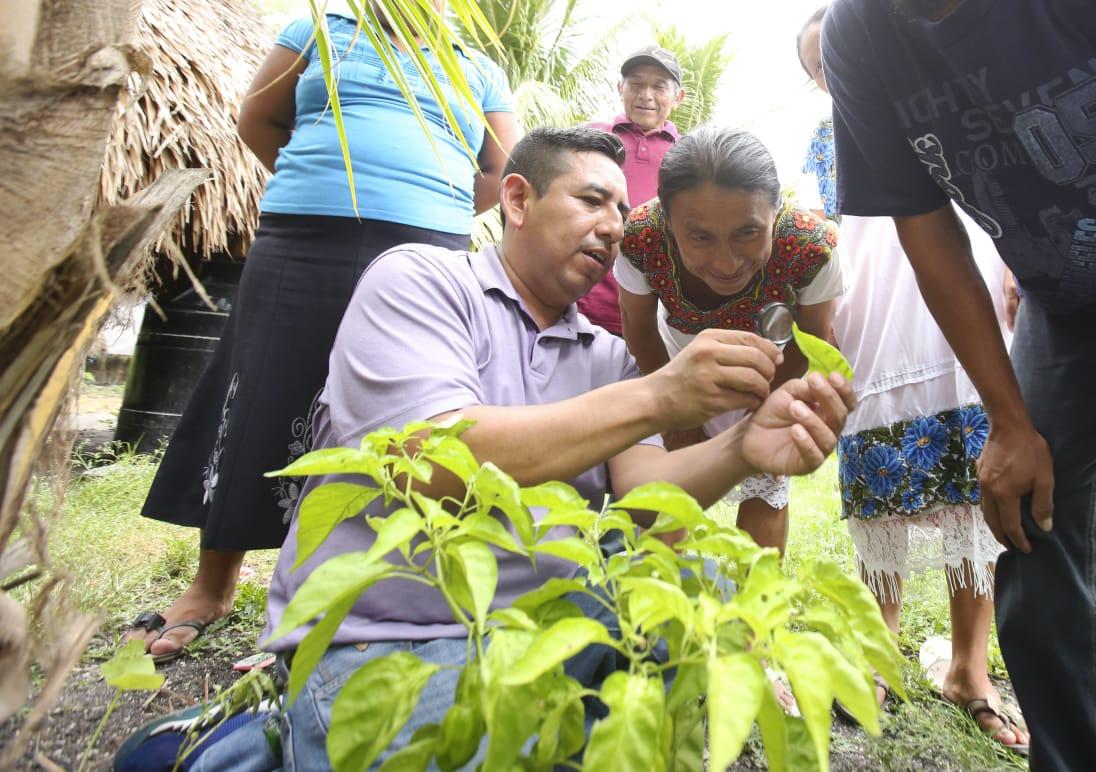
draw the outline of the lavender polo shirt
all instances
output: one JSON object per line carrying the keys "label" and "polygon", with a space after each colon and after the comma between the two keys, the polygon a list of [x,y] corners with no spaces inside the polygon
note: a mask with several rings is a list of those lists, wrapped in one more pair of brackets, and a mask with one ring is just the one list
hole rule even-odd
{"label": "lavender polo shirt", "polygon": [[[475,405],[532,405],[556,402],[639,374],[622,341],[593,326],[571,306],[554,326],[541,331],[525,308],[492,247],[481,253],[458,252],[417,244],[400,246],[381,255],[365,270],[345,314],[331,353],[329,374],[313,420],[314,447],[359,446],[362,435],[382,426],[397,426]],[[437,593],[417,583],[391,579],[375,586],[362,595],[334,637],[336,645],[381,640],[418,640],[466,635]],[[294,521],[280,554],[269,593],[267,636],[277,625],[290,598],[317,566],[336,555],[369,549],[375,536],[360,517],[342,523],[307,562],[292,572],[296,556],[297,525]],[[573,563],[539,555],[535,572],[527,559],[492,548],[498,558],[499,576],[496,605],[503,606],[552,577],[571,577],[575,571]],[[607,488],[607,466],[602,463],[569,482],[598,507]],[[308,630],[301,629],[270,647],[278,651],[294,648]],[[571,528],[552,528],[554,539],[573,535]],[[366,509],[371,514],[384,514],[382,501]],[[305,494],[325,478],[309,478]],[[643,442],[662,444],[657,436]]]}
{"label": "lavender polo shirt", "polygon": [[[662,129],[648,133],[629,120],[626,114],[620,114],[610,122],[590,122],[586,126],[615,134],[627,150],[623,170],[626,180],[630,205],[635,206],[657,197],[658,172],[663,158],[680,137],[677,128],[671,121],[666,121]],[[618,335],[622,334],[617,285],[613,272],[609,272],[603,280],[578,302],[579,310],[593,322]]]}

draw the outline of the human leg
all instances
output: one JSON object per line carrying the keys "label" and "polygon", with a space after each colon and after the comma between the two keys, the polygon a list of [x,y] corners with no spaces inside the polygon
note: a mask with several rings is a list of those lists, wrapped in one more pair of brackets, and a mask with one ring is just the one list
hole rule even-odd
{"label": "human leg", "polygon": [[[974,700],[985,699],[992,703],[999,703],[1000,696],[989,678],[987,670],[987,650],[994,605],[991,597],[977,592],[972,578],[972,567],[967,563],[961,567],[962,576],[949,576],[949,600],[952,631],[951,661],[943,682],[942,693],[947,700],[958,706],[968,705]],[[987,732],[1004,745],[1027,745],[1028,735],[1019,728],[1009,728],[1001,718],[990,711],[984,711],[971,717]]]}
{"label": "human leg", "polygon": [[758,498],[744,500],[739,506],[736,523],[738,527],[745,531],[762,547],[775,547],[783,555],[786,545],[788,532],[789,514],[787,505],[777,508],[771,506],[763,500]]}
{"label": "human leg", "polygon": [[[199,562],[195,578],[187,589],[163,615],[166,621],[165,628],[170,627],[186,620],[195,620],[203,624],[208,624],[227,615],[231,611],[236,589],[237,578],[246,553],[242,551],[219,551],[202,549],[199,553]],[[179,627],[156,635],[149,645],[147,650],[154,656],[164,656],[179,651],[197,637],[198,632],[195,628]]]}
{"label": "human leg", "polygon": [[1092,335],[1096,314],[1051,316],[1032,303],[1021,303],[1013,346],[1013,361],[1026,403],[1036,427],[1052,447],[1055,477],[1053,530],[1046,534],[1033,523],[1029,501],[1023,506],[1023,525],[1033,549],[1027,556],[1012,549],[998,560],[996,578],[997,623],[1002,652],[1031,734],[1031,767],[1035,770],[1071,770],[1087,768],[1096,756],[1096,441],[1096,412],[1091,405],[1096,389],[1096,363],[1092,359]]}

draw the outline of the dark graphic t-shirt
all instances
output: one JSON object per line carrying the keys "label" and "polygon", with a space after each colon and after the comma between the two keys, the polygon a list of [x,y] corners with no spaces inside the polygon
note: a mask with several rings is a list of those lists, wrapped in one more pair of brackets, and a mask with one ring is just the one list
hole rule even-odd
{"label": "dark graphic t-shirt", "polygon": [[1027,294],[1053,313],[1096,308],[1096,17],[1092,0],[964,0],[955,12],[937,23],[897,17],[886,0],[835,0],[825,18],[822,46],[828,84],[833,97],[839,210],[847,214],[873,216],[924,214],[939,208],[950,198],[995,239],[999,251]]}

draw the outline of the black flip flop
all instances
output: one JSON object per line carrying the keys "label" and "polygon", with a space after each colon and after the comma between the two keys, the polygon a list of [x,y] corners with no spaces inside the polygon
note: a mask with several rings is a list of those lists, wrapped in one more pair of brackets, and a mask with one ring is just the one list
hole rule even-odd
{"label": "black flip flop", "polygon": [[159,634],[155,640],[160,640],[168,632],[172,630],[187,627],[195,630],[197,634],[191,641],[175,650],[163,654],[153,655],[153,662],[158,665],[173,661],[179,658],[190,644],[199,637],[201,636],[206,628],[206,624],[198,620],[185,620],[171,625],[159,627]]}
{"label": "black flip flop", "polygon": [[148,632],[154,632],[163,628],[166,624],[165,618],[157,612],[145,611],[138,615],[129,626],[129,630],[135,630],[142,629]]}

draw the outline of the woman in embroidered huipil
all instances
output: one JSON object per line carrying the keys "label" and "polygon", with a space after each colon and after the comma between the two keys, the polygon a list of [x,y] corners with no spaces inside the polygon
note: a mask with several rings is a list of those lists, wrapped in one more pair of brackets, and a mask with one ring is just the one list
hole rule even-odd
{"label": "woman in embroidered huipil", "polygon": [[[832,259],[837,229],[825,219],[783,201],[772,155],[755,136],[739,129],[703,127],[686,136],[669,151],[660,167],[658,197],[632,210],[614,269],[619,286],[624,337],[642,372],[649,373],[664,365],[698,333],[709,328],[757,332],[760,310],[773,301],[795,307],[800,327],[816,335],[828,338],[835,302],[843,287],[836,259]],[[737,523],[760,544],[784,549],[787,532],[787,479],[763,475],[747,479],[726,497],[738,506]],[[735,423],[744,414],[732,412],[697,428],[665,437],[670,449],[702,441]],[[772,386],[805,373],[806,362],[792,343],[787,349]]]}
{"label": "woman in embroidered huipil", "polygon": [[[988,436],[989,424],[978,397],[924,303],[890,218],[842,217],[841,221],[842,258],[847,286],[832,323],[837,342],[852,365],[859,405],[847,422],[838,449],[842,512],[853,540],[858,568],[879,602],[888,625],[898,633],[903,579],[927,568],[944,568],[950,590],[953,644],[950,664],[945,659],[929,674],[942,683],[944,696],[974,714],[979,724],[1002,743],[1023,746],[1027,737],[977,706],[980,700],[998,698],[985,669],[992,609],[992,565],[1001,548],[982,519],[975,463]],[[826,118],[815,131],[803,165],[802,200],[830,218],[835,217],[835,181],[832,122]],[[818,40],[824,7],[807,20],[796,43],[801,65],[822,91],[827,91]],[[972,253],[989,285],[1000,287],[1004,268],[989,237],[967,221]],[[997,297],[999,318],[1004,304]]]}

